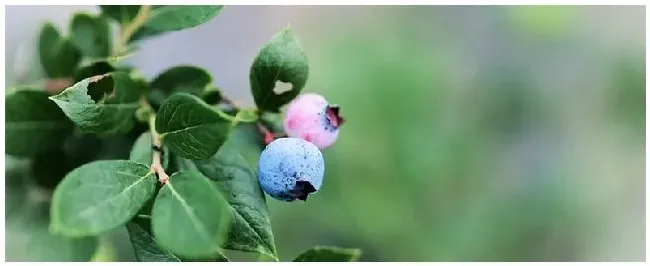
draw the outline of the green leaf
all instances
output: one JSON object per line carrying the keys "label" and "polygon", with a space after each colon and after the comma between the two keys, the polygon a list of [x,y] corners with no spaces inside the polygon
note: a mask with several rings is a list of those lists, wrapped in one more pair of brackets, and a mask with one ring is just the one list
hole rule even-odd
{"label": "green leaf", "polygon": [[358,249],[346,249],[337,247],[323,246],[317,246],[303,252],[299,255],[292,261],[297,262],[354,262],[358,260],[362,252]]}
{"label": "green leaf", "polygon": [[121,72],[113,72],[98,80],[97,77],[88,78],[76,83],[59,94],[54,96],[50,97],[73,122],[83,131],[89,133],[117,134],[127,132],[133,126],[134,118],[134,112],[138,109],[140,97],[144,90],[142,83],[134,81],[128,74]]}
{"label": "green leaf", "polygon": [[[151,165],[153,156],[152,139],[151,133],[148,131],[141,134],[139,138],[135,142],[131,150],[129,160],[140,163],[146,165]],[[169,149],[165,146],[163,146],[162,163],[164,168],[168,167],[170,154]]]}
{"label": "green leaf", "polygon": [[223,6],[217,5],[205,6],[207,5],[191,5],[187,6],[175,5],[171,5],[167,6],[156,6],[151,10],[146,23],[129,41],[133,41],[145,38],[159,35],[164,33],[181,30],[194,27],[207,22],[219,14]]}
{"label": "green leaf", "polygon": [[198,96],[202,96],[206,87],[212,83],[212,76],[206,71],[204,69],[192,66],[175,66],[177,67],[170,68],[161,73],[152,81],[150,85],[152,89],[158,89],[168,93],[177,92],[186,92]]}
{"label": "green leaf", "polygon": [[227,249],[258,253],[277,260],[274,240],[264,194],[259,186],[256,170],[256,163],[247,161],[245,157],[248,153],[257,159],[262,150],[260,146],[256,127],[251,124],[244,124],[236,127],[229,138],[220,151],[209,159],[193,161],[179,158],[179,168],[197,170],[207,177],[215,181],[221,192],[229,203],[233,217],[227,241],[223,247]]}
{"label": "green leaf", "polygon": [[111,18],[118,22],[120,24],[124,25],[128,23],[133,20],[137,14],[141,6],[139,5],[100,5],[101,15]]}
{"label": "green leaf", "polygon": [[191,94],[199,97],[203,97],[214,89],[210,85],[212,82],[212,77],[206,70],[192,66],[177,66],[168,69],[161,73],[151,82],[150,86],[153,90],[150,91],[149,98],[150,102],[155,106],[159,106],[164,100],[174,93],[183,92]]}
{"label": "green leaf", "polygon": [[134,249],[137,260],[143,262],[181,262],[180,259],[168,251],[160,247],[156,241],[148,232],[135,222],[129,222],[127,225],[127,229],[129,233],[130,239]]}
{"label": "green leaf", "polygon": [[211,257],[219,254],[219,246],[223,241],[228,230],[228,225],[231,219],[228,204],[214,184],[198,172],[194,171],[181,171],[172,175],[169,181],[159,192],[152,211],[152,228],[153,234],[160,244],[175,254],[190,258],[196,258]]}
{"label": "green leaf", "polygon": [[215,87],[208,87],[203,91],[202,95],[202,99],[207,103],[213,105],[211,104],[216,104],[220,102],[223,98],[220,89]]}
{"label": "green leaf", "polygon": [[23,209],[19,215],[7,219],[6,223],[5,252],[7,261],[46,262],[85,262],[89,261],[95,252],[98,245],[98,240],[94,237],[71,238],[51,233],[48,228],[49,218],[49,206],[45,203],[31,203]]}
{"label": "green leaf", "polygon": [[78,13],[73,16],[70,25],[71,37],[72,41],[85,56],[92,58],[109,57],[111,50],[111,33],[107,18],[99,16],[95,17],[88,14]]}
{"label": "green leaf", "polygon": [[31,156],[45,152],[55,150],[62,146],[65,139],[71,132],[73,125],[60,109],[55,104],[49,100],[46,92],[40,90],[30,89],[24,89],[15,91],[7,95],[5,101],[5,153],[18,156]]}
{"label": "green leaf", "polygon": [[163,144],[168,146],[173,152],[183,157],[193,159],[204,159],[209,157],[216,153],[220,147],[226,140],[231,127],[231,122],[223,117],[212,107],[208,105],[200,99],[188,94],[180,93],[171,96],[163,104],[157,113],[155,127],[157,132],[160,134]]}
{"label": "green leaf", "polygon": [[47,189],[54,189],[60,181],[64,178],[66,174],[74,168],[71,163],[66,153],[62,150],[57,150],[48,152],[34,156],[31,165],[31,173],[32,179],[37,186]]}
{"label": "green leaf", "polygon": [[159,245],[156,239],[152,236],[150,232],[142,226],[142,223],[132,221],[127,224],[127,229],[129,233],[131,242],[135,252],[136,259],[141,262],[194,262],[198,261],[215,262],[227,262],[228,260],[223,254],[219,253],[215,257],[203,259],[186,259],[173,254]]}
{"label": "green leaf", "polygon": [[309,71],[307,59],[300,44],[289,26],[275,35],[260,51],[254,60],[251,68],[249,77],[252,91],[256,105],[262,110],[277,113],[282,106],[288,103],[298,95],[305,85],[307,80]]}
{"label": "green leaf", "polygon": [[39,37],[39,56],[41,64],[47,77],[52,78],[67,77],[71,77],[74,71],[81,59],[81,53],[71,41],[63,38],[53,24],[47,23],[42,28]]}
{"label": "green leaf", "polygon": [[52,201],[52,213],[51,230],[67,236],[79,236],[98,235],[109,231],[127,223],[155,192],[156,177],[149,167],[138,163],[122,160],[101,160],[86,164],[70,172],[55,190]]}

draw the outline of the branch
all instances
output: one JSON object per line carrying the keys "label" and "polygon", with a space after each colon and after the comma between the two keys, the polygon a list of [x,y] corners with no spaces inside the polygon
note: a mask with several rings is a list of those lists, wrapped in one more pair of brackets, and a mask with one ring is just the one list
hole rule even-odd
{"label": "branch", "polygon": [[121,32],[118,41],[115,51],[115,55],[120,55],[125,49],[127,43],[131,37],[135,34],[137,30],[145,24],[148,18],[151,7],[150,5],[143,5],[139,10],[134,19],[128,24],[121,28]]}
{"label": "branch", "polygon": [[169,181],[169,177],[165,171],[162,162],[162,155],[163,151],[160,136],[155,130],[155,114],[151,114],[149,117],[149,123],[150,131],[152,135],[152,143],[153,155],[152,159],[151,170],[155,173],[159,180],[163,185]]}

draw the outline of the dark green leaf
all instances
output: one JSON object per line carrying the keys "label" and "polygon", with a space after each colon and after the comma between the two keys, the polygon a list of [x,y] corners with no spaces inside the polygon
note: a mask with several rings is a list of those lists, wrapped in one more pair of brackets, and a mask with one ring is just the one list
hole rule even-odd
{"label": "dark green leaf", "polygon": [[223,117],[212,107],[208,105],[200,99],[188,94],[180,93],[174,95],[167,99],[160,108],[156,117],[156,130],[161,136],[164,145],[168,146],[172,151],[183,157],[193,159],[204,159],[209,157],[216,153],[220,147],[226,140],[231,126],[231,122]]}
{"label": "dark green leaf", "polygon": [[219,252],[219,246],[223,241],[228,230],[228,226],[231,218],[227,203],[215,185],[197,171],[181,171],[172,175],[169,181],[159,192],[152,211],[152,231],[159,244],[175,254],[190,258],[200,258],[218,256]]}
{"label": "dark green leaf", "polygon": [[97,61],[85,66],[84,66],[75,71],[74,78],[74,82],[78,82],[84,79],[89,78],[94,76],[106,74],[114,71],[115,67],[108,62],[104,61]]}
{"label": "dark green leaf", "polygon": [[337,247],[323,246],[317,246],[303,252],[294,259],[294,262],[353,262],[358,260],[362,252],[358,249],[346,249]]}
{"label": "dark green leaf", "polygon": [[[153,156],[152,137],[150,132],[146,132],[141,134],[132,147],[129,159],[132,161],[140,163],[146,165],[151,165]],[[163,167],[167,168],[169,161],[170,154],[169,149],[165,146],[163,146],[163,155],[162,161]]]}
{"label": "dark green leaf", "polygon": [[59,32],[51,23],[47,23],[42,27],[39,37],[39,56],[41,64],[47,77],[52,78],[71,77],[74,71],[81,59],[81,53],[73,43],[69,40],[63,39]]}
{"label": "dark green leaf", "polygon": [[70,24],[71,38],[73,42],[84,55],[91,58],[109,57],[111,50],[111,34],[109,25],[107,19],[100,16],[96,17],[86,14],[78,13],[74,15]]}
{"label": "dark green leaf", "polygon": [[137,260],[143,262],[181,262],[180,259],[168,251],[161,248],[153,237],[137,223],[129,222],[127,225],[127,229],[129,233],[131,242],[133,246]]}
{"label": "dark green leaf", "polygon": [[192,66],[177,66],[166,70],[155,78],[151,83],[151,89],[158,89],[168,93],[177,92],[186,92],[198,96],[202,96],[205,90],[212,82],[212,78],[208,72],[200,68]]}
{"label": "dark green leaf", "polygon": [[55,190],[52,202],[52,213],[51,230],[67,236],[77,236],[98,235],[111,230],[127,223],[153,195],[155,191],[156,177],[149,167],[138,163],[123,160],[105,161],[101,160],[92,162],[75,169],[68,174]]}
{"label": "dark green leaf", "polygon": [[141,6],[137,5],[100,5],[101,13],[105,16],[113,19],[119,23],[125,25],[135,18]]}
{"label": "dark green leaf", "polygon": [[73,125],[60,109],[54,103],[49,100],[46,92],[39,90],[34,90],[28,89],[15,91],[6,96],[5,103],[5,153],[18,156],[29,156],[57,149],[63,145],[62,143],[71,132]]}
{"label": "dark green leaf", "polygon": [[152,89],[150,92],[149,99],[155,107],[160,106],[163,101],[171,95],[178,92],[185,92],[202,98],[208,90],[211,89],[212,78],[208,72],[200,68],[192,66],[177,66],[166,70],[160,74],[151,82],[150,86]]}
{"label": "dark green leaf", "polygon": [[117,134],[126,132],[133,126],[134,118],[134,113],[139,107],[138,101],[144,89],[141,83],[133,80],[128,74],[120,72],[113,72],[98,80],[97,77],[88,78],[76,83],[59,94],[54,96],[50,97],[77,126],[84,131],[90,133]]}
{"label": "dark green leaf", "polygon": [[34,157],[31,165],[31,174],[36,185],[42,188],[49,189],[54,189],[59,182],[64,178],[66,174],[74,168],[69,160],[68,161],[67,154],[62,150],[56,150],[37,155]]}
{"label": "dark green leaf", "polygon": [[228,240],[223,247],[227,249],[258,253],[277,260],[272,231],[268,212],[264,195],[259,186],[256,171],[256,165],[248,162],[244,154],[249,153],[258,158],[261,151],[255,126],[248,124],[237,126],[233,131],[229,139],[217,154],[208,159],[195,161],[179,158],[180,168],[198,170],[205,176],[215,181],[217,185],[230,205],[233,219],[231,223]]}
{"label": "dark green leaf", "polygon": [[202,99],[207,103],[211,105],[219,103],[223,98],[220,89],[215,87],[209,87],[203,92],[202,97]]}
{"label": "dark green leaf", "polygon": [[213,5],[214,6],[191,5],[186,6],[176,5],[171,5],[167,6],[156,6],[151,10],[147,21],[143,27],[132,37],[130,41],[137,40],[162,34],[168,32],[181,30],[194,27],[207,22],[218,15],[223,6]]}
{"label": "dark green leaf", "polygon": [[307,80],[309,71],[307,59],[300,44],[290,28],[287,27],[272,38],[260,51],[256,57],[251,68],[249,77],[252,91],[256,105],[262,110],[270,112],[279,112],[279,108],[288,103],[299,94],[305,85]]}
{"label": "dark green leaf", "polygon": [[89,261],[95,252],[98,245],[97,238],[93,237],[74,238],[70,238],[54,234],[48,230],[49,217],[49,206],[44,203],[31,203],[22,210],[20,215],[7,219],[5,240],[7,244],[5,247],[6,261],[45,262],[80,262]]}

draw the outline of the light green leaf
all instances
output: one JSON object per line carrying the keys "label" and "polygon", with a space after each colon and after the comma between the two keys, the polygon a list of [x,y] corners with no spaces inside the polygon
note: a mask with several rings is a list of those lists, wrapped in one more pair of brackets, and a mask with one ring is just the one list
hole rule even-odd
{"label": "light green leaf", "polygon": [[49,100],[46,92],[34,89],[21,89],[6,95],[5,102],[5,153],[18,156],[32,156],[41,153],[57,149],[63,146],[63,142],[71,132],[73,125],[60,109],[54,103]]}
{"label": "light green leaf", "polygon": [[186,6],[176,5],[168,5],[164,6],[154,6],[151,11],[145,24],[129,41],[133,41],[155,36],[170,32],[191,28],[207,22],[218,15],[223,6],[217,5],[190,5]]}
{"label": "light green leaf", "polygon": [[[220,251],[217,255],[210,258],[198,259],[186,259],[173,254],[159,245],[157,241],[143,225],[145,223],[144,219],[138,219],[138,221],[132,221],[127,224],[127,229],[129,233],[131,242],[133,246],[137,260],[143,262],[196,262],[200,261],[211,262],[227,262],[228,260]],[[150,220],[145,221],[149,222]]]}
{"label": "light green leaf", "polygon": [[134,222],[129,222],[127,225],[127,229],[129,233],[130,239],[134,249],[137,260],[143,262],[181,262],[181,260],[173,254],[159,246],[155,239],[144,229],[138,224]]}
{"label": "light green leaf", "polygon": [[47,77],[52,78],[71,77],[74,71],[81,59],[81,53],[71,41],[63,38],[53,24],[47,22],[42,28],[39,37],[39,56],[41,64]]}
{"label": "light green leaf", "polygon": [[5,247],[6,260],[13,262],[85,262],[89,261],[95,252],[98,245],[98,241],[96,237],[71,238],[51,233],[48,229],[49,217],[49,206],[45,203],[34,203],[32,202],[23,208],[20,214],[7,219],[6,224],[6,233],[5,240],[7,244]]}
{"label": "light green leaf", "polygon": [[70,29],[72,42],[77,46],[84,56],[91,58],[109,57],[111,50],[111,33],[107,18],[99,16],[95,17],[88,14],[78,13],[73,16],[70,25]]}
{"label": "light green leaf", "polygon": [[[148,131],[141,134],[139,138],[135,142],[131,150],[129,160],[140,163],[146,165],[151,165],[153,156],[152,139],[151,133]],[[169,149],[163,145],[162,160],[163,167],[167,168],[169,161],[170,154]]]}
{"label": "light green leaf", "polygon": [[101,14],[106,17],[112,18],[120,24],[125,25],[135,18],[141,6],[139,5],[100,5]]}
{"label": "light green leaf", "polygon": [[324,246],[317,246],[303,252],[299,255],[292,261],[297,262],[354,262],[358,260],[361,254],[361,250],[357,249],[348,249],[336,247]]}
{"label": "light green leaf", "polygon": [[198,172],[194,171],[181,171],[172,175],[169,181],[159,192],[152,211],[152,231],[159,244],[175,254],[189,258],[200,258],[218,256],[219,252],[219,246],[223,241],[228,231],[228,225],[231,219],[228,204],[214,184]]}
{"label": "light green leaf", "polygon": [[254,61],[251,68],[249,77],[252,91],[256,105],[262,110],[277,113],[282,106],[288,103],[299,94],[305,85],[308,77],[309,69],[306,55],[304,53],[301,46],[290,27],[288,27],[275,35],[259,52]]}
{"label": "light green leaf", "polygon": [[127,73],[119,72],[113,72],[98,80],[94,77],[88,78],[76,83],[59,94],[54,96],[50,97],[76,125],[85,132],[90,133],[117,134],[126,132],[133,126],[134,118],[134,113],[139,107],[138,101],[144,89],[142,83],[134,81]]}
{"label": "light green leaf", "polygon": [[217,154],[208,159],[195,161],[179,158],[178,159],[180,169],[197,170],[207,177],[215,181],[218,187],[230,205],[232,218],[228,239],[223,247],[227,249],[259,253],[276,260],[277,258],[272,231],[264,194],[259,186],[256,170],[256,165],[245,158],[248,154],[255,161],[261,152],[259,134],[255,126],[251,124],[243,124],[236,127],[231,134],[228,140]]}
{"label": "light green leaf", "polygon": [[86,164],[70,172],[57,187],[54,193],[52,201],[52,219],[50,227],[52,231],[68,236],[81,236],[98,235],[109,231],[127,223],[153,195],[155,191],[156,177],[149,167],[138,163],[122,160],[101,160]]}
{"label": "light green leaf", "polygon": [[193,159],[204,159],[209,157],[216,153],[221,145],[225,142],[231,127],[231,122],[223,117],[216,110],[197,97],[188,94],[180,93],[171,96],[166,100],[160,108],[157,114],[155,124],[156,131],[160,134],[163,144],[167,146],[175,153],[183,157]]}

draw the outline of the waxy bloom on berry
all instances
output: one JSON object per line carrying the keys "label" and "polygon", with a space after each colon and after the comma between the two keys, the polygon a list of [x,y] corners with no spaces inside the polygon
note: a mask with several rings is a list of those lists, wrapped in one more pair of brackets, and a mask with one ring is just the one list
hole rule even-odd
{"label": "waxy bloom on berry", "polygon": [[285,201],[294,201],[295,199],[306,200],[309,194],[317,192],[321,186],[324,174],[324,159],[319,149],[314,145],[302,139],[296,138],[279,138],[270,143],[261,154],[258,164],[258,176],[261,188],[269,195],[277,199]]}
{"label": "waxy bloom on berry", "polygon": [[339,128],[345,120],[339,114],[339,107],[335,105],[331,105],[323,96],[312,93],[307,93],[298,97],[291,102],[288,107],[283,124],[285,133],[290,137],[300,138],[308,141],[312,143],[322,150],[328,147],[334,143],[338,136]]}

